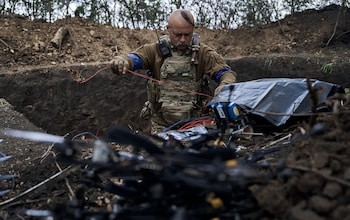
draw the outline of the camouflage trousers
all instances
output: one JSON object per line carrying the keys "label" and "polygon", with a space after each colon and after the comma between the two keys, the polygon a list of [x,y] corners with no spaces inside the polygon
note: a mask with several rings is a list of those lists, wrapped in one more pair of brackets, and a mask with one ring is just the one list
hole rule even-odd
{"label": "camouflage trousers", "polygon": [[158,123],[160,122],[156,120],[152,120],[151,118],[151,134],[156,134],[156,133],[161,131],[165,129],[168,126],[164,126],[164,124],[162,123]]}
{"label": "camouflage trousers", "polygon": [[149,102],[146,102],[144,107],[141,112],[140,117],[146,119],[151,119],[151,133],[154,134],[161,131],[177,122],[178,122],[184,119],[201,116],[200,115],[200,109],[195,109],[192,104],[190,105],[162,105],[162,107],[160,110],[156,112],[152,112],[151,108],[149,106]]}

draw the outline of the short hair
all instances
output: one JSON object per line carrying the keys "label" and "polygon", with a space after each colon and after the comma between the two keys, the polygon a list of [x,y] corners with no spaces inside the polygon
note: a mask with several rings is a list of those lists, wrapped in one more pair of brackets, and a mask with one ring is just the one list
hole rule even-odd
{"label": "short hair", "polygon": [[182,18],[194,27],[195,25],[194,18],[192,14],[189,10],[183,9],[178,9],[176,10],[170,14],[169,18],[168,19],[168,23],[170,23],[170,20],[174,17],[180,15],[181,15]]}

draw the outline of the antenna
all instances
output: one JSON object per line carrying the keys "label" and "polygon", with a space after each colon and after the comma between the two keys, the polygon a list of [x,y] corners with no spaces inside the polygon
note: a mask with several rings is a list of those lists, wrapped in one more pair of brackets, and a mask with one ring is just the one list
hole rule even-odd
{"label": "antenna", "polygon": [[158,40],[158,43],[160,43],[160,39],[157,31],[155,28],[155,32]]}

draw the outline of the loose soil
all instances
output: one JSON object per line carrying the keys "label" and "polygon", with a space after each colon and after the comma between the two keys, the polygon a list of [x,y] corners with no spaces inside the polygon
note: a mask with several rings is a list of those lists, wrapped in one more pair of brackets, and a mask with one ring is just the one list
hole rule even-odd
{"label": "loose soil", "polygon": [[[145,133],[149,132],[149,122],[140,120],[139,113],[146,98],[145,87],[146,80],[135,75],[113,76],[108,63],[117,54],[129,52],[141,45],[158,39],[154,30],[138,30],[120,29],[106,25],[100,25],[78,18],[69,18],[51,23],[15,15],[0,17],[0,89],[1,93],[0,108],[0,128],[9,128],[44,132],[52,134],[72,136],[86,132],[102,137],[110,124],[118,124]],[[269,77],[309,77],[338,84],[346,88],[350,87],[350,9],[340,11],[338,7],[330,6],[322,10],[309,10],[291,15],[282,20],[266,26],[228,30],[211,30],[203,28],[197,29],[202,41],[215,48],[238,74],[238,82]],[[285,181],[271,180],[268,184],[252,186],[250,189],[261,207],[270,214],[266,219],[346,219],[350,217],[350,184],[349,115],[345,112],[350,108],[346,100],[340,110],[346,113],[320,116],[316,120],[326,122],[327,128],[324,134],[298,141],[279,156],[285,158],[287,164],[293,171],[292,177]],[[73,171],[17,199],[14,198],[68,166],[64,163],[56,161],[56,155],[52,152],[49,144],[34,142],[0,135],[0,152],[13,157],[0,165],[0,174],[13,174],[17,176],[11,181],[3,182],[0,189],[10,188],[11,192],[0,198],[0,218],[5,219],[30,219],[20,211],[27,209],[49,209],[72,198],[68,189],[74,191],[80,186],[79,177],[81,170]],[[269,135],[262,138],[239,142],[252,152],[277,137]],[[98,190],[91,190],[89,200],[98,202],[102,206],[109,206],[112,195],[101,194]],[[69,28],[68,34],[59,47],[54,47],[50,42],[59,28],[65,26]],[[285,130],[299,136],[301,130],[310,130],[306,122]],[[159,30],[157,34],[161,35],[165,31]]]}

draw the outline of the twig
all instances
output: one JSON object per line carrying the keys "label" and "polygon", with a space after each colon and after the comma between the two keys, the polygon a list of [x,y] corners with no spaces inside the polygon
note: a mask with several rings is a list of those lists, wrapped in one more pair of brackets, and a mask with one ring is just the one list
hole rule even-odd
{"label": "twig", "polygon": [[261,148],[263,149],[267,147],[275,145],[279,142],[286,140],[290,140],[292,136],[292,135],[290,132],[289,134],[276,140],[269,143],[263,147]]}
{"label": "twig", "polygon": [[6,42],[1,39],[0,38],[0,42],[4,45],[9,49],[11,53],[14,53],[14,51]]}
{"label": "twig", "polygon": [[350,31],[350,30],[348,30],[339,35],[336,39],[338,40],[339,39],[344,35],[349,33]]}
{"label": "twig", "polygon": [[339,20],[342,9],[342,6],[341,8],[340,6],[339,11],[337,18],[336,23],[334,27],[333,32],[331,36],[327,42],[326,46],[328,46],[335,35],[337,27],[338,27]]}
{"label": "twig", "polygon": [[[51,144],[44,153],[41,157],[41,161],[39,162],[43,162],[48,156],[52,151],[53,148],[55,144]],[[66,137],[70,134],[68,133],[63,136],[64,137]],[[55,157],[55,154],[54,155]]]}
{"label": "twig", "polygon": [[39,189],[46,184],[50,183],[60,177],[64,177],[70,173],[71,172],[75,171],[78,167],[76,166],[70,165],[72,166],[69,166],[63,170],[57,173],[45,180],[34,186],[30,188],[18,195],[14,197],[0,203],[0,207],[2,207],[16,201],[21,198],[29,194],[30,193],[35,191]]}
{"label": "twig", "polygon": [[16,216],[20,219],[25,220],[25,218],[17,213]]}
{"label": "twig", "polygon": [[330,176],[323,173],[318,170],[312,169],[306,167],[294,165],[288,165],[289,168],[302,171],[315,173],[316,174],[328,180],[336,182],[345,186],[350,187],[350,182],[346,181],[342,179]]}
{"label": "twig", "polygon": [[[70,184],[67,178],[65,176],[65,182],[69,191],[69,192],[71,196],[71,198],[75,198],[75,194],[71,186],[70,185]],[[55,161],[56,166],[59,170],[61,172],[63,171],[61,167],[58,163],[59,162]]]}
{"label": "twig", "polygon": [[18,201],[11,203],[11,206],[7,206],[7,208],[11,207],[12,206],[17,206],[21,205],[23,206],[25,204],[31,204],[40,202],[45,201],[48,199],[46,198],[39,198],[41,199],[30,200],[28,199],[24,201]]}
{"label": "twig", "polygon": [[76,45],[76,42],[71,30],[70,26],[68,29],[68,33],[72,39],[73,43],[73,45]]}
{"label": "twig", "polygon": [[40,160],[41,163],[47,158],[50,153],[50,151],[51,153],[54,145],[55,144],[51,144],[44,153],[41,157],[41,162]]}

